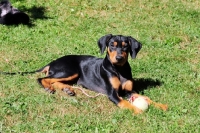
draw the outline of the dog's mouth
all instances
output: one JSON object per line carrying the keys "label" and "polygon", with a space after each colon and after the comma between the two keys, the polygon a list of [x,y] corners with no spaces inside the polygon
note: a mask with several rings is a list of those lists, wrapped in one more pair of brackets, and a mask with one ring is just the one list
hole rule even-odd
{"label": "dog's mouth", "polygon": [[126,62],[127,61],[123,56],[121,59],[117,59],[116,57],[115,61],[112,62],[113,64],[119,66],[123,66]]}
{"label": "dog's mouth", "polygon": [[128,56],[126,52],[122,52],[112,51],[108,48],[108,53],[110,61],[113,65],[123,66],[126,62],[128,58]]}
{"label": "dog's mouth", "polygon": [[126,63],[127,59],[126,57],[122,56],[110,56],[110,61],[113,65],[122,66]]}

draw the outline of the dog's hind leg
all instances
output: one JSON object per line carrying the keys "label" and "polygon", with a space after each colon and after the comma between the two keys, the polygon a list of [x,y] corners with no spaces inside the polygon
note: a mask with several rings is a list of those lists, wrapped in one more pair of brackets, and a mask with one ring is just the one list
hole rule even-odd
{"label": "dog's hind leg", "polygon": [[59,89],[71,96],[74,96],[75,94],[75,93],[71,86],[60,82],[54,82],[53,84],[52,82],[52,87],[55,89]]}
{"label": "dog's hind leg", "polygon": [[71,86],[67,84],[63,83],[64,82],[71,82],[77,79],[78,78],[78,74],[75,74],[66,78],[53,78],[49,77],[41,78],[38,79],[38,83],[43,87],[44,87],[44,89],[51,93],[54,93],[56,90],[57,89],[61,90],[65,92],[69,95],[75,95],[75,93]]}

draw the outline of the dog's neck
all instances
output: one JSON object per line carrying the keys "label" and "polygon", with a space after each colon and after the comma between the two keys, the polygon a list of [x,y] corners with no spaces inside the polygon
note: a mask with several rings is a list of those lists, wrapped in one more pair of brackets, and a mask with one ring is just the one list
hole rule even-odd
{"label": "dog's neck", "polygon": [[[131,69],[129,64],[127,60],[123,66],[115,65],[112,64],[107,56],[108,56],[107,54],[103,61],[101,68],[101,70],[106,71],[110,71],[108,72],[111,73],[114,75],[120,77],[118,78],[125,77],[127,77],[123,74],[131,73]],[[128,76],[130,80],[131,78],[132,80],[132,76],[131,74]],[[107,72],[103,72],[105,73]]]}

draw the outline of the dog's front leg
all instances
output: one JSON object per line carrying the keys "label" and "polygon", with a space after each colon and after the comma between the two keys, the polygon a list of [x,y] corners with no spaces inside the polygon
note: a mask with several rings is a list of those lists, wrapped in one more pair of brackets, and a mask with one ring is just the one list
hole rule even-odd
{"label": "dog's front leg", "polygon": [[113,77],[109,78],[109,81],[111,85],[110,88],[107,88],[108,92],[108,96],[111,101],[115,103],[118,107],[131,110],[132,111],[136,114],[142,113],[142,110],[139,109],[126,100],[122,99],[124,98],[119,97],[118,92],[119,88],[121,87],[121,83],[118,77]]}
{"label": "dog's front leg", "polygon": [[132,93],[132,96],[137,97],[143,97],[148,103],[150,106],[152,104],[153,105],[157,108],[161,109],[165,111],[168,109],[168,105],[160,103],[155,102],[150,99],[149,97],[138,94],[134,93],[133,95]]}
{"label": "dog's front leg", "polygon": [[134,114],[138,114],[142,113],[142,110],[139,109],[126,100],[125,100],[122,98],[118,96],[118,94],[115,89],[112,89],[112,91],[108,97],[109,97],[109,99],[113,102],[119,107],[123,109],[128,109],[134,112]]}

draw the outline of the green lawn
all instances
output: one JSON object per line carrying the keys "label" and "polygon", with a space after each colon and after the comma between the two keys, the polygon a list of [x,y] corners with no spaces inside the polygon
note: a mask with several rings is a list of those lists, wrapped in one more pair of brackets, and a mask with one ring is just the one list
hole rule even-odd
{"label": "green lawn", "polygon": [[[108,1],[96,0],[44,0],[11,0],[13,6],[24,11],[30,15],[32,22],[32,26],[8,26],[0,25],[0,71],[16,72],[19,71],[30,71],[35,70],[55,59],[64,55],[71,54],[87,54],[102,57],[106,56],[100,54],[97,44],[97,40],[106,34],[120,34],[134,37],[142,43],[143,47],[135,60],[129,59],[135,83],[135,89],[142,90],[140,93],[148,96],[155,101],[168,104],[169,110],[164,112],[151,106],[148,111],[140,115],[133,115],[129,110],[122,110],[117,107],[104,96],[100,96],[93,99],[87,97],[76,89],[77,97],[71,97],[60,92],[56,92],[56,94],[48,94],[37,84],[36,79],[42,76],[41,74],[35,74],[22,76],[20,75],[11,76],[7,75],[0,75],[0,132],[4,133],[7,132],[48,132],[52,133],[69,132],[114,133],[195,133],[200,132],[200,60],[200,0],[152,0],[152,2],[148,0],[112,0]],[[88,91],[89,95],[96,95],[95,93]]]}

